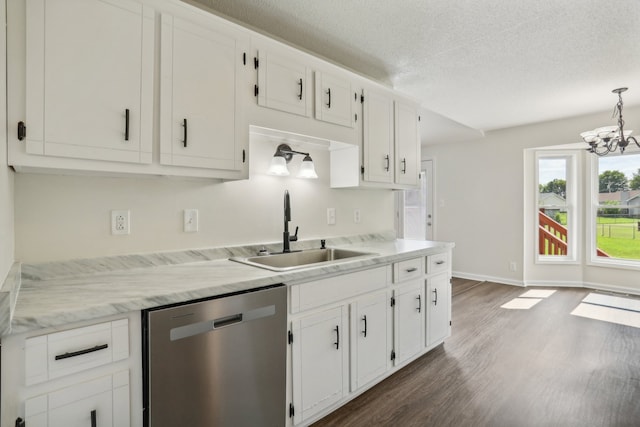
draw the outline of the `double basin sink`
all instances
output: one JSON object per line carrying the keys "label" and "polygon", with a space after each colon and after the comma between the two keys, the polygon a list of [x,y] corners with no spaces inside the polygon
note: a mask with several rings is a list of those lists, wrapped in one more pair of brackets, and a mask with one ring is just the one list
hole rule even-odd
{"label": "double basin sink", "polygon": [[229,258],[230,260],[274,271],[287,271],[300,268],[331,264],[354,259],[354,258],[378,255],[374,253],[334,248],[326,248],[324,249],[312,249],[293,252],[254,256],[250,257],[235,257]]}

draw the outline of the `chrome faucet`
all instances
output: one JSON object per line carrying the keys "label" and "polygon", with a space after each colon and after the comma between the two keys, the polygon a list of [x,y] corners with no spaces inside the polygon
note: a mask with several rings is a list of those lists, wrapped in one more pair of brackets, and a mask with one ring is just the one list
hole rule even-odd
{"label": "chrome faucet", "polygon": [[289,243],[292,241],[297,241],[298,226],[296,227],[295,234],[291,237],[288,228],[288,222],[291,221],[291,214],[290,199],[289,195],[288,190],[285,190],[284,195],[284,221],[283,244],[283,253],[291,252]]}

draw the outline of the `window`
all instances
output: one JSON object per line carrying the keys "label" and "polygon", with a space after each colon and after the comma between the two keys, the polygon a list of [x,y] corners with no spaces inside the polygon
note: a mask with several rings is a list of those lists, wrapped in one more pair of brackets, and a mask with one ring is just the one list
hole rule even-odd
{"label": "window", "polygon": [[576,201],[576,180],[575,176],[576,164],[576,154],[548,153],[537,153],[537,181],[538,188],[536,200],[537,212],[537,262],[575,261],[578,237],[575,211]]}
{"label": "window", "polygon": [[591,245],[591,261],[609,264],[640,266],[640,153],[627,153],[623,155],[610,155],[603,157],[595,157],[591,160],[595,165],[593,169],[591,208],[591,228],[592,232]]}

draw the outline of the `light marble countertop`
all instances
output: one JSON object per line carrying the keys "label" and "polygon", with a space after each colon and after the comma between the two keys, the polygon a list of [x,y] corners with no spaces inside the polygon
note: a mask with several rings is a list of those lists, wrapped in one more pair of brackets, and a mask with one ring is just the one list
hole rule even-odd
{"label": "light marble countertop", "polygon": [[[425,256],[453,248],[453,243],[428,241],[388,240],[388,235],[368,235],[346,238],[328,239],[327,246],[371,252],[377,255],[282,272],[277,272],[229,261],[228,257],[253,255],[261,245],[155,254],[127,256],[23,266],[21,283],[15,308],[9,325],[0,325],[4,335],[20,333],[113,315],[197,299],[253,289],[279,283],[293,284],[388,263],[414,256]],[[319,241],[309,241],[296,245],[294,249],[319,248]]]}

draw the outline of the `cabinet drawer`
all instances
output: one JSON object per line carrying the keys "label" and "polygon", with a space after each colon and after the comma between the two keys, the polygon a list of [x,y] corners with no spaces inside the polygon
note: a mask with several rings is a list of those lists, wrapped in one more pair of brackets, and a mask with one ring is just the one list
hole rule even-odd
{"label": "cabinet drawer", "polygon": [[36,427],[44,426],[51,427],[57,427],[94,425],[91,420],[95,419],[95,425],[100,426],[128,427],[130,423],[129,386],[129,371],[124,371],[111,375],[102,377],[83,383],[57,390],[48,394],[33,397],[25,401],[25,411],[26,425]]}
{"label": "cabinet drawer", "polygon": [[427,259],[426,266],[427,270],[427,274],[431,274],[448,271],[449,267],[449,258],[447,253],[437,254],[428,256]]}
{"label": "cabinet drawer", "polygon": [[394,283],[398,283],[415,278],[417,278],[423,275],[423,270],[424,258],[422,257],[407,260],[394,263]]}
{"label": "cabinet drawer", "polygon": [[25,385],[32,385],[128,358],[129,353],[128,318],[115,321],[102,323],[26,339],[25,345]]}
{"label": "cabinet drawer", "polygon": [[385,266],[372,269],[314,281],[298,285],[291,286],[291,302],[290,307],[291,313],[295,313],[316,307],[350,298],[354,296],[384,288],[387,286],[390,280],[390,266]]}

